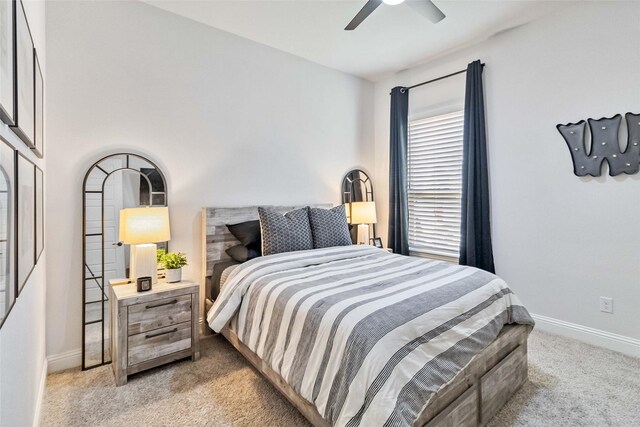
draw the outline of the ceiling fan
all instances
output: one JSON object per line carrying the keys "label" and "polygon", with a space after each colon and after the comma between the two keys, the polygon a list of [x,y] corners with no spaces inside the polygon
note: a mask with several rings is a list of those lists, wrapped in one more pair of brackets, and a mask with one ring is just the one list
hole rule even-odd
{"label": "ceiling fan", "polygon": [[[424,16],[432,22],[437,23],[446,17],[443,12],[429,0],[407,0],[406,4],[411,7],[416,11]],[[350,31],[356,28],[376,9],[380,6],[383,2],[388,5],[396,5],[404,2],[406,0],[368,0],[366,4],[362,8],[345,28],[345,30]]]}

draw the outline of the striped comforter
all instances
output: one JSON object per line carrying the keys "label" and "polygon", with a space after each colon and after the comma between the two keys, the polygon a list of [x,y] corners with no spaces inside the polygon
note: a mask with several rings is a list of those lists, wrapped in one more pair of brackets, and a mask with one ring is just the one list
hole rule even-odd
{"label": "striped comforter", "polygon": [[257,258],[238,266],[229,276],[218,298],[208,313],[207,320],[212,329],[218,332],[231,322],[240,340],[277,372],[303,397],[314,405],[326,421],[335,426],[407,426],[412,424],[431,397],[496,337],[504,325],[511,323],[533,324],[533,320],[502,279],[483,270],[419,258],[391,254],[371,246],[348,246],[287,253]]}

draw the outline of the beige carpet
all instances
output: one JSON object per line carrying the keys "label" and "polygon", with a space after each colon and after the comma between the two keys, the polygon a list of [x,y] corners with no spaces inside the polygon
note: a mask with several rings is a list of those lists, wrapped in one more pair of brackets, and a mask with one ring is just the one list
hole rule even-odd
{"label": "beige carpet", "polygon": [[[48,376],[42,425],[50,426],[309,426],[304,418],[259,375],[244,360],[221,336],[202,341],[203,357],[197,362],[183,361],[133,376],[126,386],[116,388],[110,365],[83,372],[74,369]],[[640,426],[640,360],[534,330],[530,340],[530,380],[491,422],[490,426]]]}

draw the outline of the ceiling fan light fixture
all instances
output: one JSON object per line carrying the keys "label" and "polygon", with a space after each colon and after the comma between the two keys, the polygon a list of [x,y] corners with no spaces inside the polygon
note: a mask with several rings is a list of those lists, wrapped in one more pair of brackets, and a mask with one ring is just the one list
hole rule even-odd
{"label": "ceiling fan light fixture", "polygon": [[[383,3],[390,5],[397,5],[404,2],[406,0],[367,0],[365,4],[345,28],[346,31],[350,31],[354,30],[374,11]],[[410,7],[430,20],[431,22],[436,23],[445,18],[444,13],[430,0],[413,0],[406,3]]]}

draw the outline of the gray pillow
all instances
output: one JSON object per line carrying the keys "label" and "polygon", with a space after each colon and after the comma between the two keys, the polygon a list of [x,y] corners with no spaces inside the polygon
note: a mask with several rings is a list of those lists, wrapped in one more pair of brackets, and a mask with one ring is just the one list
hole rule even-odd
{"label": "gray pillow", "polygon": [[238,262],[242,263],[257,257],[260,255],[256,249],[252,246],[246,246],[239,244],[225,250],[226,253],[233,259]]}
{"label": "gray pillow", "polygon": [[245,246],[260,246],[260,225],[259,220],[253,220],[235,224],[227,224],[228,230]]}
{"label": "gray pillow", "polygon": [[322,248],[338,246],[344,246],[351,245],[352,242],[348,227],[344,204],[330,209],[310,208],[309,215],[314,244],[314,248]]}
{"label": "gray pillow", "polygon": [[309,220],[308,207],[288,212],[283,215],[276,211],[268,208],[259,207],[258,209],[262,238],[262,255],[266,255],[303,250],[313,249],[313,239]]}

